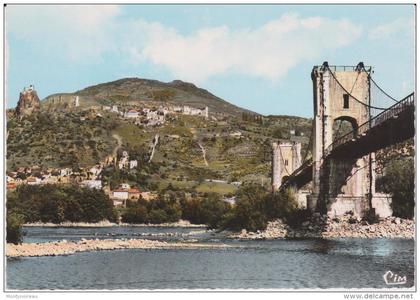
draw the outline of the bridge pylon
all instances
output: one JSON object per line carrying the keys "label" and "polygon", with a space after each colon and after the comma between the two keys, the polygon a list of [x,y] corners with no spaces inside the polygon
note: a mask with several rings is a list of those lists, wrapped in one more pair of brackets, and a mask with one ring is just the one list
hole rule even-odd
{"label": "bridge pylon", "polygon": [[330,158],[328,151],[335,138],[353,130],[370,119],[370,76],[361,62],[356,66],[329,66],[326,61],[322,66],[315,66],[312,71],[314,109],[312,155],[313,159],[312,178],[312,193],[308,198],[308,208],[323,213],[327,213],[331,216],[341,215],[349,211],[361,216],[368,210],[372,208],[372,199],[375,194],[375,154],[371,153],[359,158]]}

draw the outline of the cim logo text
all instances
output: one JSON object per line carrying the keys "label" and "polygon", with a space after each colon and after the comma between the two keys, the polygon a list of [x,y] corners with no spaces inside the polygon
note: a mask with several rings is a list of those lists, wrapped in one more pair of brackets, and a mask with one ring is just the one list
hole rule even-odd
{"label": "cim logo text", "polygon": [[407,280],[406,276],[399,276],[398,274],[394,273],[391,271],[387,271],[383,276],[384,280],[387,285],[401,285],[406,283],[407,281]]}

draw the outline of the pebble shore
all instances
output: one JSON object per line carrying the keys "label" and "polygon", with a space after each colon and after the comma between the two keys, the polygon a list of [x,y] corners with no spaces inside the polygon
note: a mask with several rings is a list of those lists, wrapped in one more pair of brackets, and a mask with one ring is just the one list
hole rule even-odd
{"label": "pebble shore", "polygon": [[139,224],[119,223],[115,223],[106,220],[94,223],[78,222],[64,222],[56,224],[54,223],[41,223],[43,222],[25,223],[24,226],[27,227],[50,227],[54,228],[63,227],[111,227],[118,226],[125,227],[123,226],[144,227],[172,227],[195,228],[204,228],[207,226],[203,224],[192,224],[188,221],[184,220],[180,220],[177,222],[170,223],[152,224]]}
{"label": "pebble shore", "polygon": [[18,245],[10,244],[6,244],[6,257],[31,257],[46,256],[69,255],[78,252],[105,250],[130,249],[154,249],[195,248],[225,248],[230,246],[223,244],[204,244],[184,242],[180,243],[151,240],[141,239],[107,239],[103,240],[95,239],[82,239],[79,241],[71,241],[63,240],[54,242],[40,243],[23,243]]}
{"label": "pebble shore", "polygon": [[414,220],[410,220],[391,217],[380,220],[379,223],[370,224],[362,220],[351,215],[347,215],[340,217],[330,218],[325,215],[314,214],[310,220],[303,222],[298,228],[292,228],[280,220],[269,222],[265,231],[249,232],[243,230],[239,233],[233,234],[229,237],[237,239],[263,239],[294,238],[399,238],[414,239],[415,231],[415,224]]}

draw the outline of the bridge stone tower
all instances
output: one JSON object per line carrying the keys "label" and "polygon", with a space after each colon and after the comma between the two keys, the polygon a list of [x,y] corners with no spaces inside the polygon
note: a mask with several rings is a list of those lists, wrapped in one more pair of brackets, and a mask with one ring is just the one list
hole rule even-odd
{"label": "bridge stone tower", "polygon": [[273,154],[272,157],[272,187],[273,191],[277,191],[281,185],[285,177],[288,176],[301,165],[301,143],[297,142],[274,142],[272,145]]}
{"label": "bridge stone tower", "polygon": [[370,154],[361,158],[354,159],[346,158],[334,159],[328,158],[329,147],[333,142],[335,135],[340,136],[344,133],[336,129],[344,122],[351,126],[346,127],[348,133],[370,119],[369,112],[369,103],[370,99],[369,90],[369,77],[367,72],[363,71],[361,62],[357,67],[344,67],[328,66],[328,62],[322,65],[314,67],[311,75],[313,83],[314,107],[313,146],[313,179],[312,193],[308,199],[308,208],[332,215],[341,215],[348,211],[352,211],[358,215],[362,215],[370,207],[375,185],[374,154]]}

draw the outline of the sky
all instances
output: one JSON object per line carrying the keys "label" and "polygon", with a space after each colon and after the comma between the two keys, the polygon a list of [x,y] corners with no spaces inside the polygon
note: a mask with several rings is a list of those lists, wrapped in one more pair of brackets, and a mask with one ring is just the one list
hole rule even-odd
{"label": "sky", "polygon": [[311,73],[312,67],[328,61],[330,65],[356,65],[360,61],[375,68],[373,78],[385,90],[395,98],[401,98],[414,91],[415,79],[415,9],[414,5],[118,5],[7,5],[6,10],[6,101],[8,109],[17,105],[20,90],[33,83],[41,100],[53,93],[77,91],[91,85],[115,80],[126,77],[137,77],[169,82],[176,79],[191,82],[236,105],[262,114],[312,116],[313,112]]}

